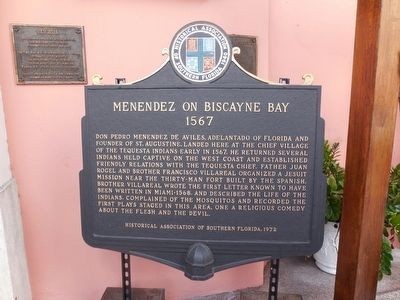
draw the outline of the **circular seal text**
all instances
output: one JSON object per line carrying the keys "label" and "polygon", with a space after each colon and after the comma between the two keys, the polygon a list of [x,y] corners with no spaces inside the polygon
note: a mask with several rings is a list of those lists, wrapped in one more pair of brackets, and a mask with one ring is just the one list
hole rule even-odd
{"label": "circular seal text", "polygon": [[172,41],[170,49],[170,58],[173,66],[178,75],[188,81],[200,83],[212,81],[217,79],[225,72],[229,65],[231,58],[231,46],[226,34],[223,30],[214,24],[207,22],[200,21],[188,24],[179,30]]}

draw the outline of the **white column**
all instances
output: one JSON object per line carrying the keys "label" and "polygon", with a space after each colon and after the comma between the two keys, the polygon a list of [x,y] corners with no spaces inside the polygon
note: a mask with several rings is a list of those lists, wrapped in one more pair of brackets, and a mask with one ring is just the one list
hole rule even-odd
{"label": "white column", "polygon": [[0,300],[28,300],[32,298],[29,280],[23,235],[20,207],[16,183],[11,173],[5,124],[2,98],[0,89]]}

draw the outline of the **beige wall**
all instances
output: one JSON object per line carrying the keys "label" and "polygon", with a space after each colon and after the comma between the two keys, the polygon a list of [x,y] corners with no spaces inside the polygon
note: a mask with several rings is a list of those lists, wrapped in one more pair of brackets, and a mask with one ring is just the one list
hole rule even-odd
{"label": "beige wall", "polygon": [[[325,121],[325,137],[332,142],[341,142],[341,159],[344,164],[346,152],[349,106],[351,86],[352,65],[355,28],[356,0],[342,0],[338,1],[320,0],[305,0],[299,1],[293,0],[281,1],[270,1],[269,36],[269,76],[272,81],[280,77],[290,77],[293,83],[301,82],[300,74],[311,73],[315,76],[315,84],[322,85],[322,102],[321,113]],[[400,116],[398,116],[392,164],[400,163]]]}

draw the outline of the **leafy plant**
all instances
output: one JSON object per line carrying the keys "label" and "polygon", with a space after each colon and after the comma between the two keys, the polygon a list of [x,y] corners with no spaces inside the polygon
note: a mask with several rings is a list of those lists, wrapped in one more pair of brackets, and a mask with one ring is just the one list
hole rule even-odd
{"label": "leafy plant", "polygon": [[[391,275],[391,266],[393,259],[392,253],[393,245],[396,237],[400,240],[400,164],[399,164],[391,170],[390,175],[388,188],[387,203],[385,212],[385,216],[379,267],[378,278],[380,281],[384,275]],[[324,147],[324,155],[323,172],[327,178],[327,194],[325,220],[333,222],[339,222],[341,218],[343,194],[344,182],[344,169],[339,164],[338,158],[340,154],[339,149],[339,143],[330,144],[325,140]]]}
{"label": "leafy plant", "polygon": [[378,276],[379,280],[382,279],[383,275],[391,275],[391,264],[393,260],[392,251],[394,241],[396,237],[400,239],[400,164],[399,164],[391,170],[389,181],[387,201],[385,214],[384,227],[382,241],[382,247],[380,259],[380,264]]}
{"label": "leafy plant", "polygon": [[344,168],[340,166],[338,159],[340,154],[339,149],[339,143],[333,143],[331,146],[328,141],[324,141],[324,155],[323,172],[326,176],[327,180],[327,193],[325,219],[326,222],[339,222],[341,217],[343,195],[344,179]]}

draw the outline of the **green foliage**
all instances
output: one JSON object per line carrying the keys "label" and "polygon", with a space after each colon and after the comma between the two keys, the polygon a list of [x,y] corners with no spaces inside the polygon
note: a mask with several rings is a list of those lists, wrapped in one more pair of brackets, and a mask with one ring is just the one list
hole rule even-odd
{"label": "green foliage", "polygon": [[[388,188],[388,192],[382,241],[378,279],[381,280],[384,275],[391,275],[391,265],[393,260],[392,251],[393,243],[396,235],[400,240],[400,164],[399,164],[391,170]],[[338,159],[339,155],[339,143],[330,144],[325,140],[324,147],[324,155],[323,172],[326,176],[327,180],[327,194],[325,220],[333,222],[339,222],[341,218],[343,194],[344,182],[344,168],[340,167]]]}
{"label": "green foliage", "polygon": [[378,276],[379,280],[382,279],[383,275],[391,275],[391,264],[393,260],[392,254],[392,246],[396,235],[400,240],[400,164],[399,164],[391,170],[389,181],[388,190],[386,209],[385,214],[384,227],[382,241],[382,249],[380,259],[380,264]]}
{"label": "green foliage", "polygon": [[386,209],[385,216],[385,227],[390,229],[392,235],[397,235],[400,239],[400,164],[399,164],[391,170],[388,188],[388,192]]}
{"label": "green foliage", "polygon": [[392,247],[390,242],[388,238],[384,236],[383,237],[382,242],[382,246],[380,258],[380,262],[378,276],[378,280],[381,280],[383,277],[383,275],[391,275],[391,264],[393,260],[392,251]]}
{"label": "green foliage", "polygon": [[344,179],[344,170],[339,164],[338,158],[340,153],[339,152],[339,143],[333,143],[331,146],[328,141],[325,141],[324,146],[324,155],[323,172],[326,176],[327,180],[327,199],[326,206],[325,221],[338,222],[340,221],[343,195]]}

